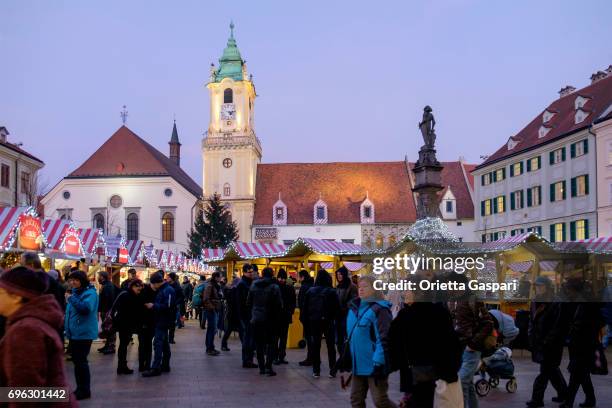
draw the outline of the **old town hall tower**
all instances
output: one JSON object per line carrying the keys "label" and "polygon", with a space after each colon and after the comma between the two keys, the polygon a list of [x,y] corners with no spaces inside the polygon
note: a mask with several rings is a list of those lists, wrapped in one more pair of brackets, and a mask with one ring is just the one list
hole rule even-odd
{"label": "old town hall tower", "polygon": [[207,86],[210,97],[210,122],[202,143],[203,167],[203,194],[205,199],[215,193],[220,194],[223,202],[230,208],[233,220],[237,223],[240,241],[251,241],[251,226],[254,212],[257,165],[261,162],[262,148],[254,130],[254,105],[256,93],[252,78],[247,72],[246,65],[239,52],[233,32],[234,27],[233,22],[230,26],[230,36],[219,62],[219,66],[211,65],[210,77]]}

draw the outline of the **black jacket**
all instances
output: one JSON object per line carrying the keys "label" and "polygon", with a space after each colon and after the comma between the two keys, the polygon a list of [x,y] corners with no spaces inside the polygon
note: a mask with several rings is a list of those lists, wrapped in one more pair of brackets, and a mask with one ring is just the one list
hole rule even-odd
{"label": "black jacket", "polygon": [[253,282],[250,289],[247,300],[247,305],[252,311],[251,324],[260,324],[264,323],[273,326],[277,326],[282,310],[283,306],[281,294],[279,286],[272,278],[263,278]]}
{"label": "black jacket", "polygon": [[116,296],[119,292],[119,290],[111,281],[107,281],[102,284],[100,289],[99,296],[99,306],[98,311],[102,314],[103,318],[106,314],[112,307]]}
{"label": "black jacket", "polygon": [[433,366],[436,377],[450,383],[458,380],[457,373],[460,367],[463,348],[453,327],[453,322],[449,311],[439,304],[427,302],[417,302],[410,305],[405,305],[392,322],[389,332],[390,354],[390,361],[392,370],[400,370],[400,384],[402,392],[409,392],[412,384],[411,366]]}
{"label": "black jacket", "polygon": [[138,296],[131,290],[120,292],[116,299],[113,323],[114,328],[121,332],[127,332],[136,333],[140,327],[142,319],[144,303],[142,302],[142,298]]}
{"label": "black jacket", "polygon": [[565,337],[567,333],[567,319],[562,319],[562,305],[557,302],[532,302],[531,307],[529,330],[529,343],[532,354],[532,360],[537,363],[545,364],[551,366],[559,366],[561,362]]}
{"label": "black jacket", "polygon": [[176,294],[173,288],[165,281],[158,289],[154,304],[155,327],[163,329],[169,329],[175,325],[177,308],[176,307]]}
{"label": "black jacket", "polygon": [[599,342],[598,336],[600,331],[603,326],[603,319],[601,313],[601,304],[596,302],[580,302],[578,303],[567,303],[563,306],[567,308],[564,313],[569,320],[569,325],[568,338],[569,336],[568,348],[570,361],[568,369],[571,371],[580,367],[592,368],[595,361],[594,355]]}
{"label": "black jacket", "polygon": [[296,305],[296,294],[295,290],[293,286],[286,283],[282,284],[279,284],[279,286],[282,298],[283,306],[281,319],[281,323],[290,324],[292,323],[292,318]]}
{"label": "black jacket", "polygon": [[299,289],[298,296],[298,307],[300,310],[300,319],[303,323],[306,321],[304,312],[303,311],[306,294],[309,289],[314,286],[314,279],[311,277],[307,277],[309,278],[304,279],[301,284]]}
{"label": "black jacket", "polygon": [[176,303],[177,305],[183,303],[185,299],[185,296],[182,289],[180,284],[178,282],[174,281],[170,283],[170,284],[174,290],[176,295]]}
{"label": "black jacket", "polygon": [[185,300],[190,301],[191,301],[193,292],[193,285],[192,287],[191,283],[183,283],[181,286],[185,299]]}
{"label": "black jacket", "polygon": [[237,285],[235,291],[235,295],[234,299],[235,305],[234,309],[236,312],[236,317],[239,321],[244,322],[250,322],[251,318],[251,310],[248,305],[247,302],[248,297],[250,288],[252,284],[252,279],[247,278],[243,276]]}
{"label": "black jacket", "polygon": [[155,326],[155,313],[154,309],[149,309],[144,306],[147,303],[155,303],[155,301],[157,294],[151,287],[151,286],[147,284],[143,288],[139,296],[140,298],[139,305],[140,303],[142,312],[139,321],[139,328],[147,330],[152,330]]}
{"label": "black jacket", "polygon": [[339,302],[337,294],[333,288],[321,286],[312,286],[306,293],[304,301],[304,305],[301,312],[308,321],[314,321],[333,320],[337,318],[339,309]]}
{"label": "black jacket", "polygon": [[348,286],[343,286],[339,285],[335,288],[338,296],[340,309],[339,312],[339,316],[341,319],[345,319],[348,313],[348,306],[351,301],[358,296],[358,287],[351,282],[349,282]]}

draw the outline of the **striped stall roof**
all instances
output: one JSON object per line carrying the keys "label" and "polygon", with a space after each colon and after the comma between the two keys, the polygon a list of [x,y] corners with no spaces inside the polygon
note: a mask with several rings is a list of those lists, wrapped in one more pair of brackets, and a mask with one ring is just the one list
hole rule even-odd
{"label": "striped stall roof", "polygon": [[144,248],[144,255],[151,265],[156,265],[157,260],[157,256],[155,248],[153,244],[149,244],[151,245],[145,245]]}
{"label": "striped stall roof", "polygon": [[59,219],[53,220],[44,220],[42,224],[43,233],[47,242],[47,248],[55,251],[59,251],[65,235],[66,231],[71,225],[71,221]]}
{"label": "striped stall roof", "polygon": [[118,248],[122,248],[124,241],[121,236],[111,236],[105,235],[104,239],[106,243],[106,247],[107,251],[106,252],[107,256],[111,258],[115,262],[117,255]]}
{"label": "striped stall roof", "polygon": [[9,241],[11,234],[15,229],[19,221],[19,217],[27,211],[29,207],[5,207],[0,209],[0,248],[5,248]]}
{"label": "striped stall roof", "polygon": [[[354,272],[360,269],[366,264],[358,262],[353,262],[345,261],[347,262],[343,262],[343,264],[349,271]],[[331,270],[333,267],[333,263],[331,262],[323,262],[325,263],[321,263],[321,267],[327,270]]]}
{"label": "striped stall roof", "polygon": [[300,241],[302,242],[314,252],[328,255],[345,254],[349,253],[352,254],[359,254],[363,252],[361,245],[326,240],[322,239],[304,238],[300,238],[295,241],[292,247],[296,245]]}
{"label": "striped stall roof", "polygon": [[202,258],[205,262],[208,261],[208,262],[215,261],[219,261],[223,259],[226,251],[222,248],[204,248],[202,251]]}
{"label": "striped stall roof", "polygon": [[585,251],[589,253],[598,254],[607,254],[612,253],[612,237],[602,237],[592,238],[584,240],[564,242],[555,243],[555,248],[564,252],[581,252]]}
{"label": "striped stall roof", "polygon": [[560,263],[557,261],[541,261],[540,264],[540,270],[547,271],[555,271],[557,266]]}
{"label": "striped stall roof", "polygon": [[79,237],[83,245],[84,251],[85,249],[86,254],[91,255],[95,250],[101,238],[102,234],[101,230],[97,229],[89,228],[81,228],[77,231],[79,231]]}
{"label": "striped stall roof", "polygon": [[128,250],[129,259],[131,264],[141,263],[140,264],[144,263],[144,259],[141,255],[141,251],[144,245],[144,242],[140,240],[126,240],[126,247]]}
{"label": "striped stall roof", "polygon": [[532,232],[528,232],[524,233],[511,236],[507,236],[498,240],[482,243],[479,249],[487,251],[492,251],[509,250],[524,243],[529,242],[548,242],[547,240],[539,236]]}
{"label": "striped stall roof", "polygon": [[235,242],[230,245],[242,259],[252,259],[266,257],[272,257],[284,255],[287,247],[285,245],[272,243],[255,243]]}
{"label": "striped stall roof", "polygon": [[508,266],[512,271],[520,273],[525,273],[530,270],[531,266],[533,265],[533,261],[523,261],[525,262],[520,262],[512,263],[508,264]]}

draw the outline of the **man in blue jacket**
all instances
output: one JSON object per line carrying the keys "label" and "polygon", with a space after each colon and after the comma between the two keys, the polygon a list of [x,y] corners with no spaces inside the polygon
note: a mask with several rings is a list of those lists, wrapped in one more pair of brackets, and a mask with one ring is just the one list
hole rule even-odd
{"label": "man in blue jacket", "polygon": [[154,359],[150,370],[143,372],[143,377],[148,377],[159,376],[163,372],[170,372],[170,361],[171,353],[169,341],[169,330],[175,324],[176,314],[176,295],[174,290],[164,279],[163,271],[159,270],[152,275],[150,279],[151,286],[157,293],[154,303],[149,303],[145,304],[146,307],[154,310],[155,324],[155,331],[153,344],[154,348]]}

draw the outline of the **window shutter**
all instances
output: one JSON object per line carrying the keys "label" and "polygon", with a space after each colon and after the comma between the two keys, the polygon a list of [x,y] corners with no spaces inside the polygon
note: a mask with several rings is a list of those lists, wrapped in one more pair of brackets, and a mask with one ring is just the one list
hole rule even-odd
{"label": "window shutter", "polygon": [[481,201],[481,216],[485,216],[485,201]]}
{"label": "window shutter", "polygon": [[552,165],[554,164],[554,152],[550,151],[552,152],[549,152],[549,164]]}
{"label": "window shutter", "polygon": [[512,163],[509,168],[510,177],[514,177],[515,176],[514,171],[514,166]]}
{"label": "window shutter", "polygon": [[577,193],[577,184],[575,176],[574,178],[571,178],[571,197],[576,197]]}
{"label": "window shutter", "polygon": [[567,240],[566,237],[566,224],[564,223],[562,223],[562,241],[566,241]]}
{"label": "window shutter", "polygon": [[521,209],[524,208],[524,194],[523,190],[521,190],[520,201],[520,207]]}
{"label": "window shutter", "polygon": [[555,232],[554,224],[551,224],[550,227],[550,240],[551,242],[555,242],[555,236],[554,232]]}
{"label": "window shutter", "polygon": [[527,161],[527,172],[530,172],[531,170],[531,161],[529,158]]}
{"label": "window shutter", "polygon": [[562,182],[562,192],[563,190],[562,196],[562,200],[565,200],[566,198],[566,182],[564,179]]}
{"label": "window shutter", "polygon": [[574,143],[570,145],[570,156],[572,159],[576,157],[576,144]]}
{"label": "window shutter", "polygon": [[576,223],[575,221],[571,221],[570,224],[570,241],[575,241],[576,239]]}
{"label": "window shutter", "polygon": [[510,194],[510,204],[511,210],[515,210],[515,194],[516,193],[512,192]]}
{"label": "window shutter", "polygon": [[519,166],[520,170],[521,175],[523,172],[523,162],[521,161]]}
{"label": "window shutter", "polygon": [[502,198],[501,202],[502,200],[503,211],[500,212],[503,212],[507,211],[507,204],[505,199],[505,195],[500,197]]}
{"label": "window shutter", "polygon": [[555,200],[555,189],[554,184],[550,184],[550,202],[554,202]]}
{"label": "window shutter", "polygon": [[491,200],[494,202],[492,203],[493,205],[492,204],[493,209],[493,213],[497,213],[498,209],[497,203],[497,199],[495,198]]}
{"label": "window shutter", "polygon": [[537,165],[539,170],[542,166],[541,163],[541,156],[539,156],[537,158],[537,162],[538,164]]}
{"label": "window shutter", "polygon": [[585,175],[585,194],[588,195],[589,193],[589,175],[587,175],[589,174]]}
{"label": "window shutter", "polygon": [[484,186],[485,184],[485,175],[483,175],[485,174],[481,175],[481,186]]}
{"label": "window shutter", "polygon": [[538,201],[540,205],[542,202],[542,191],[541,186],[538,186],[537,190],[538,192]]}
{"label": "window shutter", "polygon": [[588,239],[589,237],[589,220],[587,219],[585,219],[584,222],[585,235],[585,239]]}
{"label": "window shutter", "polygon": [[492,183],[493,182],[497,182],[497,173],[498,172],[495,171],[491,172]]}
{"label": "window shutter", "polygon": [[533,189],[529,188],[527,190],[527,207],[531,207],[532,205],[532,190]]}
{"label": "window shutter", "polygon": [[583,150],[584,154],[587,154],[588,152],[588,139],[585,139],[583,142]]}
{"label": "window shutter", "polygon": [[502,168],[502,179],[503,181],[506,177],[506,168],[504,168],[506,167]]}
{"label": "window shutter", "polygon": [[561,161],[565,161],[566,159],[566,150],[564,146],[561,150]]}

